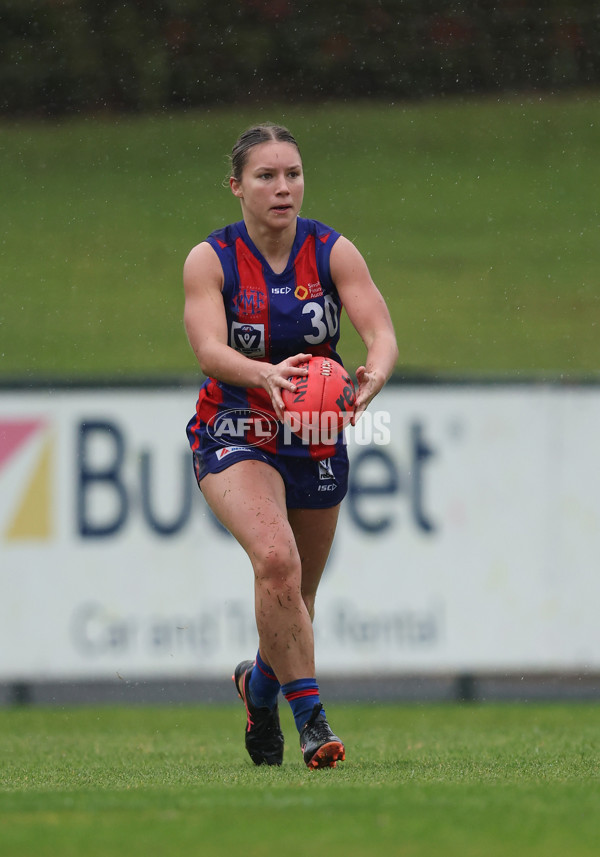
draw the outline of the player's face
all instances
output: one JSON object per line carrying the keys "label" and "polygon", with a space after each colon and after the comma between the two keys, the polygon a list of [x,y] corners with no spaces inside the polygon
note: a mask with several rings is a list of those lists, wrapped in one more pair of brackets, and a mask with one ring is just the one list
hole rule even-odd
{"label": "player's face", "polygon": [[230,179],[231,188],[234,194],[240,198],[244,218],[261,224],[269,228],[282,229],[294,223],[302,204],[304,189],[304,180],[300,155],[295,145],[285,142],[269,141],[255,146],[251,149],[240,181]]}

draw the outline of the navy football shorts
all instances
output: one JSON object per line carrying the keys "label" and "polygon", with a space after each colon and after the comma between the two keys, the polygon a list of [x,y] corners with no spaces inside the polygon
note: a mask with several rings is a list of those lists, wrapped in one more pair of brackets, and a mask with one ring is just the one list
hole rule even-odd
{"label": "navy football shorts", "polygon": [[287,507],[292,509],[311,508],[327,508],[337,505],[347,493],[349,464],[346,445],[336,447],[334,456],[319,461],[304,457],[276,455],[263,451],[256,447],[223,447],[217,452],[214,447],[206,451],[194,451],[193,456],[194,469],[199,487],[201,488],[201,480],[209,473],[217,473],[242,460],[255,460],[262,461],[272,466],[280,473],[285,485]]}

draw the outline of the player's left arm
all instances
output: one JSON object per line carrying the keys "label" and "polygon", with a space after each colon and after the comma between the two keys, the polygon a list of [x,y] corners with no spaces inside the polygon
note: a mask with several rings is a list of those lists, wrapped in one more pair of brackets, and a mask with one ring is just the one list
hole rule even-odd
{"label": "player's left arm", "polygon": [[391,375],[398,357],[398,347],[391,317],[384,299],[371,277],[367,264],[358,249],[345,236],[340,236],[331,250],[330,265],[331,275],[349,318],[366,346],[367,352],[365,364],[357,368],[356,374],[358,387],[353,424]]}

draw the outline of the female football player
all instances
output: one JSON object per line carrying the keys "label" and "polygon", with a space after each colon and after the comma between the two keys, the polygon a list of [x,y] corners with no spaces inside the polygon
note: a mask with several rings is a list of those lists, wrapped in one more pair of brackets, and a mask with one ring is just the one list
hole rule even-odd
{"label": "female football player", "polygon": [[[347,488],[348,460],[343,435],[330,447],[304,443],[293,433],[280,431],[258,437],[251,416],[260,413],[279,426],[284,412],[282,389],[294,390],[290,377],[308,372],[302,364],[315,353],[342,362],[336,351],[342,305],[366,346],[366,360],[356,371],[357,393],[354,422],[391,375],[398,353],[391,317],[360,253],[352,243],[329,226],[300,216],[305,180],[300,150],[290,131],[278,125],[263,124],[244,131],[231,152],[230,189],[241,205],[242,220],[218,230],[192,249],[184,265],[185,323],[188,339],[207,378],[200,391],[196,411],[187,428],[198,483],[210,508],[246,551],[254,572],[255,612],[259,641],[256,659],[239,662],[233,678],[247,713],[245,746],[255,764],[281,765],[284,741],[279,722],[278,697],[280,690],[291,706],[304,759],[309,768],[333,767],[346,756],[344,745],[328,725],[316,682],[313,629],[315,596],[333,540],[340,504]],[[230,434],[215,428],[224,412],[241,420]],[[327,481],[328,491],[318,490]]]}

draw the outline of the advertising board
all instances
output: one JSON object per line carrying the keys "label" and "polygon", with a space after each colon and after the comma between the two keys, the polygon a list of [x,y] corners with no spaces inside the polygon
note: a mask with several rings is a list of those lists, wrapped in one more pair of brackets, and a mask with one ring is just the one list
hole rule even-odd
{"label": "advertising board", "polygon": [[[315,624],[317,663],[320,674],[493,671],[592,670],[600,668],[600,634],[597,617],[600,600],[600,388],[542,385],[388,385],[356,428],[347,430],[351,467],[350,487],[318,597]],[[243,551],[210,513],[196,485],[184,428],[194,410],[196,389],[131,388],[7,390],[0,393],[0,680],[221,676],[256,650],[252,571]]]}

